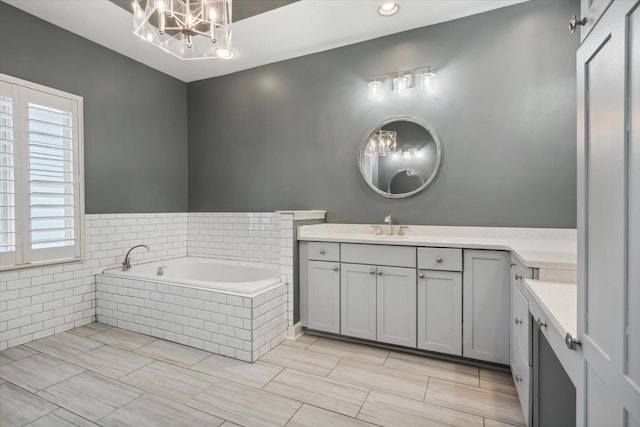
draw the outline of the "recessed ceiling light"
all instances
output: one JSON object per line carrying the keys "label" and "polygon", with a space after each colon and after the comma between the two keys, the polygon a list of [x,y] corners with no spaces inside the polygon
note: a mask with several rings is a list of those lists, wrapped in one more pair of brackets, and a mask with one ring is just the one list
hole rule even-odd
{"label": "recessed ceiling light", "polygon": [[385,16],[391,16],[395,14],[399,11],[399,5],[394,2],[385,2],[379,7],[378,12],[380,15]]}
{"label": "recessed ceiling light", "polygon": [[234,57],[235,53],[234,51],[229,49],[223,48],[218,48],[220,49],[216,49],[215,53],[218,58],[226,59],[230,59]]}

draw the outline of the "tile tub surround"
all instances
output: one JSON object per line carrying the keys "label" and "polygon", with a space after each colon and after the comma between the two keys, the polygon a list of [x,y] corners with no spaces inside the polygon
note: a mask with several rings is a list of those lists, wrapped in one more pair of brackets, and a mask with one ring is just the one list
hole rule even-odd
{"label": "tile tub surround", "polygon": [[[78,336],[77,345],[86,351],[71,357],[59,354],[55,345],[57,334],[51,341],[31,343],[0,353],[0,425],[48,425],[157,426],[161,425],[222,426],[399,426],[451,425],[462,426],[512,426],[524,423],[515,395],[516,391],[510,375],[451,362],[303,334],[297,341],[287,340],[261,358],[258,362],[251,364],[100,324],[94,323],[65,333]],[[117,354],[116,361],[104,355]],[[358,375],[364,370],[368,376]]]}
{"label": "tile tub surround", "polygon": [[287,285],[283,283],[251,295],[243,295],[168,283],[136,279],[127,279],[99,273],[96,277],[96,313],[98,322],[173,342],[244,361],[253,362],[285,339],[287,328]]}
{"label": "tile tub surround", "polygon": [[174,213],[90,214],[85,216],[86,245],[84,262],[80,262],[0,272],[0,350],[8,348],[92,322],[95,318],[95,276],[107,269],[119,266],[126,251],[135,244],[146,243],[151,251],[137,250],[132,254],[133,263],[150,262],[196,254],[202,256],[281,265],[281,280],[289,284],[288,299],[288,317],[293,320],[293,241],[295,237],[292,219],[297,210],[284,213]]}
{"label": "tile tub surround", "polygon": [[0,272],[0,350],[71,329],[95,321],[95,275],[109,268],[114,268],[121,264],[124,253],[133,245],[143,242],[150,247],[150,251],[138,250],[131,255],[134,262],[162,260],[187,255],[187,213],[153,213],[149,214],[91,214],[85,216],[85,228],[86,244],[84,261],[40,267],[34,267]]}

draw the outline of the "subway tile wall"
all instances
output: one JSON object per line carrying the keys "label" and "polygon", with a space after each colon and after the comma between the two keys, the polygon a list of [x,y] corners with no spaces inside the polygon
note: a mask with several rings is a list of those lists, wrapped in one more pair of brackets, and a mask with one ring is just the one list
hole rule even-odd
{"label": "subway tile wall", "polygon": [[150,247],[150,251],[138,250],[132,256],[133,262],[149,262],[189,255],[194,256],[276,264],[281,266],[281,279],[287,286],[287,317],[291,325],[293,317],[293,258],[292,249],[294,234],[292,214],[280,213],[160,213],[156,214],[97,214],[85,216],[86,249],[84,262],[0,272],[0,350],[70,329],[94,321],[96,310],[95,275],[121,264],[124,253],[133,245],[144,243]]}
{"label": "subway tile wall", "polygon": [[134,245],[142,243],[149,245],[150,252],[140,249],[131,255],[134,262],[159,260],[183,256],[187,253],[187,213],[162,213],[158,214],[102,214],[85,216],[85,233],[86,237],[85,262],[80,262],[0,272],[0,350],[74,328],[95,321],[95,275],[106,269],[119,266],[126,251]]}

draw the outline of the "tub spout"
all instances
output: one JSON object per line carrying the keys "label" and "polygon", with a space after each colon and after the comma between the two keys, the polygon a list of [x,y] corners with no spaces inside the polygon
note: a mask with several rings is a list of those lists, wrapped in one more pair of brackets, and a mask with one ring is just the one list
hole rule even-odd
{"label": "tub spout", "polygon": [[123,266],[122,271],[127,271],[131,268],[130,259],[130,253],[135,249],[139,247],[144,247],[148,252],[150,248],[146,245],[142,244],[139,245],[133,246],[126,254],[124,260],[122,264]]}

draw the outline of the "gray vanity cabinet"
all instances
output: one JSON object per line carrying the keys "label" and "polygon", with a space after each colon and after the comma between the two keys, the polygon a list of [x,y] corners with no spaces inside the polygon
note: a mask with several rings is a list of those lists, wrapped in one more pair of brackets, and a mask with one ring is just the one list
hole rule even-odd
{"label": "gray vanity cabinet", "polygon": [[307,272],[307,326],[312,329],[334,333],[340,333],[340,270],[338,262],[315,261],[308,261]]}
{"label": "gray vanity cabinet", "polygon": [[462,355],[462,272],[419,270],[419,277],[417,286],[418,304],[418,336],[417,347],[421,349],[460,356]]}
{"label": "gray vanity cabinet", "polygon": [[341,277],[341,302],[340,306],[341,316],[341,334],[348,336],[372,340],[375,340],[377,332],[376,325],[377,310],[376,305],[377,296],[376,283],[376,267],[371,265],[353,264],[342,264]]}
{"label": "gray vanity cabinet", "polygon": [[509,336],[510,332],[509,325],[509,273],[510,253],[503,251],[481,250],[464,250],[463,301],[463,356],[475,359],[509,365]]}

